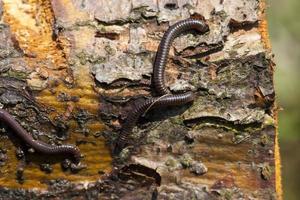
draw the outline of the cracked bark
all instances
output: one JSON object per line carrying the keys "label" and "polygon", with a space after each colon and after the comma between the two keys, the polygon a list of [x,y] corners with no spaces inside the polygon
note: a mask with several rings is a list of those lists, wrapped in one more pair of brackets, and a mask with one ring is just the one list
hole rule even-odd
{"label": "cracked bark", "polygon": [[[89,167],[76,174],[62,171],[60,163],[63,159],[34,154],[2,123],[0,147],[0,196],[4,199],[139,199],[281,199],[280,168],[276,130],[277,118],[273,80],[274,65],[267,34],[265,16],[265,5],[263,0],[226,0],[222,1],[174,0],[155,1],[147,0],[96,1],[92,0],[46,0],[14,1],[1,0],[0,47],[0,105],[11,113],[32,136],[53,144],[68,143],[77,144],[85,157],[81,160]],[[152,64],[160,39],[169,26],[179,20],[191,17],[205,20],[211,30],[204,35],[185,34],[175,40],[170,53],[166,74],[166,81],[172,91],[178,91],[188,88],[196,91],[197,97],[193,104],[160,110],[153,110],[140,119],[131,136],[135,145],[123,150],[119,157],[111,156],[111,145],[116,138],[126,115],[140,99],[154,95],[151,85]],[[23,173],[15,173],[21,168],[25,168]]]}

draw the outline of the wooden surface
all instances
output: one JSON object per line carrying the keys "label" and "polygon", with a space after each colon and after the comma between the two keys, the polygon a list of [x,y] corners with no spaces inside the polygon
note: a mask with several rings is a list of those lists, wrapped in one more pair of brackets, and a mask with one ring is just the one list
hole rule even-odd
{"label": "wooden surface", "polygon": [[[88,167],[75,174],[61,169],[62,158],[50,157],[29,152],[22,142],[14,138],[14,134],[7,128],[1,132],[0,150],[0,196],[5,199],[43,198],[54,199],[248,199],[281,199],[280,163],[276,131],[276,121],[277,115],[273,82],[274,65],[266,27],[264,2],[255,0],[193,1],[180,0],[176,1],[126,0],[117,1],[73,0],[2,0],[1,11],[0,58],[0,105],[14,115],[25,129],[39,139],[56,144],[62,143],[78,145],[84,157],[81,161]],[[124,149],[119,156],[111,156],[111,146],[120,130],[122,122],[138,97],[154,95],[151,85],[152,64],[160,39],[170,24],[190,17],[204,19],[211,29],[206,35],[186,34],[176,39],[170,53],[167,70],[167,83],[173,91],[189,88],[197,92],[197,100],[190,105],[150,112],[140,120],[131,137],[136,146]],[[52,168],[51,174],[41,170],[44,163]],[[23,159],[18,159],[15,153],[21,151],[25,152]],[[16,170],[24,168],[23,177],[17,177]]]}

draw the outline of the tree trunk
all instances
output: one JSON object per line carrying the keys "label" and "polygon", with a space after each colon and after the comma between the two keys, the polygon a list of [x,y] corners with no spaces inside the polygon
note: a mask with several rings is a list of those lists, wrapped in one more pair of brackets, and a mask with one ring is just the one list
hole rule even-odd
{"label": "tree trunk", "polygon": [[[0,199],[219,199],[281,199],[280,162],[277,139],[277,114],[273,81],[274,62],[268,39],[265,17],[265,0],[118,0],[1,0],[0,86],[0,105],[13,116],[34,138],[52,144],[76,144],[84,156],[81,162],[88,167],[75,173],[62,170],[61,164],[64,158],[37,153],[23,142],[5,123],[1,123],[0,160]],[[166,71],[166,83],[173,93],[188,88],[196,92],[196,100],[191,104],[163,109],[153,109],[139,120],[130,137],[134,145],[128,146],[118,155],[112,154],[114,143],[121,129],[123,121],[140,99],[155,96],[151,82],[153,63],[160,39],[170,25],[187,18],[203,19],[210,27],[206,34],[188,33],[177,38],[172,45]]]}

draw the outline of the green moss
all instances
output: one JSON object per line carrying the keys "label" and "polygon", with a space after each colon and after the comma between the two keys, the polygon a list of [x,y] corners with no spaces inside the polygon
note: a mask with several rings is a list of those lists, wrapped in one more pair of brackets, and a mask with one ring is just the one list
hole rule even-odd
{"label": "green moss", "polygon": [[263,123],[264,127],[271,126],[275,126],[276,121],[269,115],[266,114],[264,118],[264,122]]}
{"label": "green moss", "polygon": [[179,164],[177,160],[172,157],[170,157],[166,160],[165,165],[171,168],[177,168]]}
{"label": "green moss", "polygon": [[196,130],[201,129],[205,127],[211,127],[220,129],[224,129],[231,132],[235,133],[236,135],[243,134],[240,131],[234,128],[229,126],[223,125],[216,123],[205,123],[197,125],[194,129]]}
{"label": "green moss", "polygon": [[271,171],[273,171],[269,164],[267,163],[265,163],[260,167],[261,171],[261,177],[265,180],[269,180],[272,176],[273,172]]}
{"label": "green moss", "polygon": [[173,124],[178,125],[184,125],[183,121],[184,121],[182,117],[181,116],[178,116],[170,118],[170,122]]}
{"label": "green moss", "polygon": [[227,200],[231,200],[233,195],[231,191],[229,190],[225,190],[224,194],[224,198]]}
{"label": "green moss", "polygon": [[94,27],[92,28],[96,27],[97,23],[93,20],[87,20],[85,21],[76,21],[74,25],[75,26],[80,26],[78,27],[85,26]]}
{"label": "green moss", "polygon": [[0,24],[0,31],[4,30],[4,29],[8,28],[8,25],[1,23]]}
{"label": "green moss", "polygon": [[126,161],[129,157],[130,156],[130,152],[129,148],[124,148],[119,155],[119,160],[122,162]]}
{"label": "green moss", "polygon": [[106,45],[104,48],[107,53],[112,56],[114,56],[116,54],[116,50],[111,47],[112,46]]}
{"label": "green moss", "polygon": [[87,61],[87,57],[86,53],[82,51],[83,52],[81,52],[76,55],[79,59],[80,63],[83,65],[85,65]]}
{"label": "green moss", "polygon": [[180,157],[180,161],[181,165],[185,168],[187,168],[191,166],[194,160],[193,159],[189,154],[185,153],[184,155]]}
{"label": "green moss", "polygon": [[247,133],[243,133],[239,134],[235,134],[235,137],[233,139],[233,143],[236,144],[242,143],[244,141],[249,139],[250,137],[251,136]]}
{"label": "green moss", "polygon": [[75,30],[79,30],[80,27],[84,27],[97,28],[97,22],[93,20],[88,20],[84,21],[77,21],[72,25],[69,27],[64,28],[65,30],[70,31]]}
{"label": "green moss", "polygon": [[271,141],[270,142],[270,137],[266,134],[262,134],[260,138],[260,143],[263,147],[264,146],[268,145]]}
{"label": "green moss", "polygon": [[[79,60],[80,64],[84,65],[88,63],[97,64],[98,64],[102,63],[106,61],[106,58],[102,56],[97,56],[89,54],[84,51],[79,52],[81,53],[76,54],[76,56]],[[74,64],[74,61],[73,62]]]}
{"label": "green moss", "polygon": [[6,71],[7,76],[15,78],[19,80],[26,80],[28,76],[28,73],[23,72],[19,71],[12,70],[10,69],[7,73]]}

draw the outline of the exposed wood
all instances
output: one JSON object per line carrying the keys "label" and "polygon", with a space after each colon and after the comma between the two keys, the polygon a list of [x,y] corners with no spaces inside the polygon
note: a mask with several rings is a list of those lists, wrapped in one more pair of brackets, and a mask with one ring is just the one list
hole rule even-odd
{"label": "exposed wood", "polygon": [[[117,1],[97,0],[1,0],[0,58],[0,105],[16,117],[23,127],[36,138],[54,144],[77,144],[84,156],[82,162],[88,167],[76,173],[61,170],[63,158],[34,154],[2,123],[0,147],[0,196],[4,199],[30,199],[34,198],[57,199],[163,199],[281,199],[280,160],[277,139],[277,114],[273,81],[274,64],[269,42],[265,17],[265,2],[261,0],[191,0],[160,1],[148,0],[121,0]],[[149,112],[140,120],[131,137],[135,145],[124,149],[119,156],[111,154],[113,144],[116,139],[126,115],[132,108],[137,99],[155,95],[151,83],[152,64],[161,37],[171,24],[190,17],[205,20],[211,30],[205,34],[185,34],[175,40],[171,51],[167,69],[167,83],[173,92],[188,88],[196,91],[197,99],[193,104]]]}

